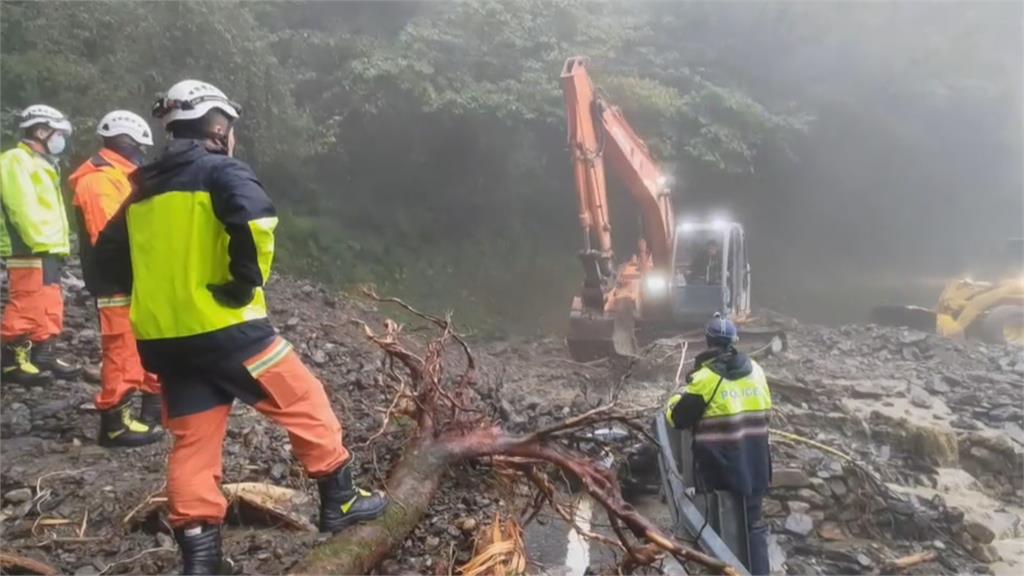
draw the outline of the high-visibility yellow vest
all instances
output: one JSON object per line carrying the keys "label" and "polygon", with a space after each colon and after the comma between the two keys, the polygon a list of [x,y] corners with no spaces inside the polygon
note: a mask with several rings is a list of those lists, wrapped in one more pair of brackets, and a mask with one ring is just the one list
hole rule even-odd
{"label": "high-visibility yellow vest", "polygon": [[[131,317],[138,340],[186,337],[210,332],[267,316],[267,308],[262,287],[256,287],[253,301],[243,308],[229,308],[217,302],[207,287],[211,284],[222,284],[231,280],[228,249],[229,238],[224,225],[214,213],[210,192],[197,190],[164,192],[129,204],[126,213],[133,273]],[[277,222],[276,216],[249,220],[248,225],[254,242],[260,270],[264,278],[269,277],[274,251],[274,232]]]}
{"label": "high-visibility yellow vest", "polygon": [[42,155],[36,152],[24,143],[0,155],[0,206],[3,214],[0,218],[0,256],[40,254],[67,255],[70,251],[69,226],[56,167]]}

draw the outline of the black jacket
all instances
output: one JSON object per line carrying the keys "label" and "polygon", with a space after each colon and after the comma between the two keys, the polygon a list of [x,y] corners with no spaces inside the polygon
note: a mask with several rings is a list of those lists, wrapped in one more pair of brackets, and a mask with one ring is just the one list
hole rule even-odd
{"label": "black jacket", "polygon": [[[153,163],[141,167],[132,174],[133,193],[102,232],[96,246],[95,261],[101,274],[121,286],[132,286],[133,273],[126,213],[134,205],[165,193],[179,191],[209,191],[213,211],[224,226],[228,239],[227,247],[231,277],[241,286],[260,287],[265,282],[257,257],[257,250],[248,222],[255,218],[275,216],[274,208],[250,167],[241,161],[207,149],[202,142],[194,140],[172,140],[161,157]],[[211,362],[230,362],[250,357],[268,346],[276,334],[267,318],[259,318],[198,335],[149,339],[139,338],[139,349],[145,369],[159,374],[184,370],[200,370]],[[158,224],[160,230],[153,233],[159,240],[188,242],[188,238],[178,238],[173,220]]]}

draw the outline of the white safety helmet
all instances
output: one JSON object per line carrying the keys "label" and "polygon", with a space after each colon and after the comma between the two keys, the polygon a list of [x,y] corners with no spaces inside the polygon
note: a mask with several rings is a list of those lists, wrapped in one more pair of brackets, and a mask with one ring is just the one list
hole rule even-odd
{"label": "white safety helmet", "polygon": [[96,131],[99,136],[107,138],[125,134],[139,144],[149,146],[153,145],[152,135],[149,126],[142,117],[132,112],[124,110],[115,110],[107,114],[100,120]]}
{"label": "white safety helmet", "polygon": [[170,123],[175,121],[201,118],[212,109],[217,109],[225,113],[229,118],[234,119],[238,118],[241,112],[241,107],[236,103],[229,100],[221,90],[206,82],[195,80],[183,80],[171,87],[165,95],[157,100],[153,107],[153,116],[159,119],[165,127]]}
{"label": "white safety helmet", "polygon": [[41,104],[35,104],[24,109],[19,116],[21,120],[19,124],[19,128],[28,128],[39,124],[43,124],[53,129],[69,135],[72,133],[72,125],[64,114],[58,110],[50,106]]}

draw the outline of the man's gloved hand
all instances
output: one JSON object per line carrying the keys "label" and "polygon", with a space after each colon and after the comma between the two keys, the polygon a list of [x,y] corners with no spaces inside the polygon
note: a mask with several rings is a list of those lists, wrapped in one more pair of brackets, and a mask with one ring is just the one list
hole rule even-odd
{"label": "man's gloved hand", "polygon": [[251,286],[242,284],[233,280],[223,284],[211,284],[207,285],[207,289],[211,292],[215,300],[220,304],[229,308],[242,308],[251,303],[255,295],[255,288]]}

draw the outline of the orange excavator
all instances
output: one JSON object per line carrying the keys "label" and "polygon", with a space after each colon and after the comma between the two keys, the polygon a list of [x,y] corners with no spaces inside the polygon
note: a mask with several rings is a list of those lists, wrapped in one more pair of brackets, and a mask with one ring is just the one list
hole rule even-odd
{"label": "orange excavator", "polygon": [[[597,95],[587,70],[585,57],[574,57],[567,60],[560,75],[568,119],[568,136],[584,246],[579,254],[585,272],[581,289],[571,306],[568,342],[571,356],[580,362],[610,356],[634,356],[638,351],[636,332],[640,325],[669,327],[703,323],[717,311],[741,321],[750,311],[750,275],[743,229],[739,224],[719,219],[702,222],[677,218],[673,210],[668,176],[658,168],[643,140],[633,131],[620,110]],[[635,255],[618,264],[613,253],[605,170],[607,166],[622,182],[639,210],[642,229]]]}

